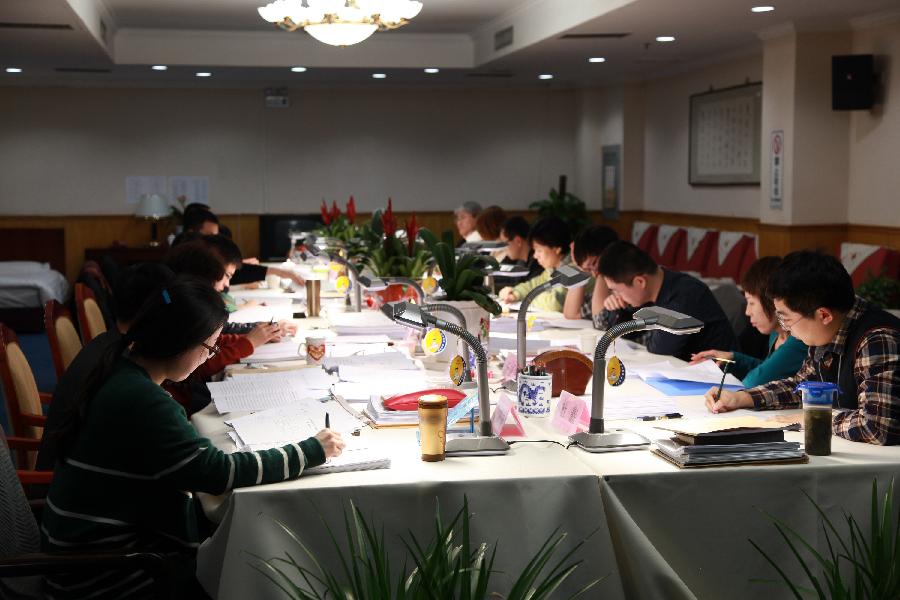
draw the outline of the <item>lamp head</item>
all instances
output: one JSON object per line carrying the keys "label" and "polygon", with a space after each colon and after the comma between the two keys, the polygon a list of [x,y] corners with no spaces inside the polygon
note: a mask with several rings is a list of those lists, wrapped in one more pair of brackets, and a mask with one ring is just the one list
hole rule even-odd
{"label": "lamp head", "polygon": [[687,335],[699,332],[704,326],[703,322],[693,317],[681,313],[657,306],[650,306],[637,310],[634,314],[634,319],[641,319],[648,322],[647,330],[660,330],[677,335]]}
{"label": "lamp head", "polygon": [[389,284],[382,279],[377,277],[372,277],[364,275],[360,275],[357,280],[360,286],[370,291],[381,291],[387,289],[388,285]]}
{"label": "lamp head", "polygon": [[560,285],[569,288],[574,288],[583,286],[588,283],[590,276],[586,273],[569,265],[560,265],[553,273],[550,279],[551,285]]}
{"label": "lamp head", "polygon": [[[422,331],[425,329],[428,323],[426,315],[418,305],[413,304],[406,302],[385,303],[381,308],[382,312],[389,318],[395,322],[408,327]],[[435,318],[431,317],[432,322]]]}

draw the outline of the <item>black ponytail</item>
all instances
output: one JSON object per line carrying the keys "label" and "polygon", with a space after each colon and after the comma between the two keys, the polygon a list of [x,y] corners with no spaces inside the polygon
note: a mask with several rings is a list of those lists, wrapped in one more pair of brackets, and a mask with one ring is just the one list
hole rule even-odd
{"label": "black ponytail", "polygon": [[86,379],[86,385],[73,396],[72,403],[65,411],[67,416],[59,432],[60,457],[65,455],[74,442],[85,420],[91,400],[114,371],[117,362],[127,348],[132,355],[155,360],[171,359],[197,346],[208,338],[226,322],[228,314],[220,294],[211,288],[208,282],[190,277],[179,277],[150,293],[138,312],[125,335],[116,343],[110,346]]}

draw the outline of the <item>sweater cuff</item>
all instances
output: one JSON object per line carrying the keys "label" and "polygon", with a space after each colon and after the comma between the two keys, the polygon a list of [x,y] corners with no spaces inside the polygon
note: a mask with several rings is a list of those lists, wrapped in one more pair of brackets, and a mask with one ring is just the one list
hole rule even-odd
{"label": "sweater cuff", "polygon": [[306,460],[306,467],[315,467],[324,464],[326,459],[324,450],[319,440],[314,437],[311,437],[299,443],[299,444]]}

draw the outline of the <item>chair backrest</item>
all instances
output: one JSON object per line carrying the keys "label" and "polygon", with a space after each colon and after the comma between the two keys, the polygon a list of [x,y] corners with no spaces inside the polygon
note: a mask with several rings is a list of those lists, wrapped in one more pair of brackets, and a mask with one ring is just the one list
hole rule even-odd
{"label": "chair backrest", "polygon": [[32,371],[15,334],[11,329],[0,323],[0,379],[2,379],[10,424],[13,435],[40,439],[43,428],[25,424],[22,418],[24,414],[42,415],[42,408],[39,393]]}
{"label": "chair backrest", "polygon": [[739,281],[744,258],[749,248],[755,248],[756,241],[755,236],[744,232],[733,232],[721,231],[719,235],[718,242],[711,250],[703,276],[713,278],[731,278],[735,283]]}
{"label": "chair backrest", "polygon": [[61,377],[72,361],[82,348],[82,344],[70,313],[65,307],[55,300],[48,300],[45,305],[45,330],[47,334],[57,378]]}
{"label": "chair backrest", "polygon": [[643,221],[634,221],[632,227],[632,232],[631,241],[642,250],[649,252],[654,239],[656,238],[658,225]]}
{"label": "chair backrest", "polygon": [[82,283],[75,283],[75,296],[78,319],[82,339],[85,344],[89,343],[93,338],[107,330],[106,323],[102,312],[98,304],[96,297],[89,287]]}
{"label": "chair backrest", "polygon": [[873,245],[843,242],[841,246],[841,262],[850,274],[855,288],[870,278],[885,275],[889,277],[897,278],[900,273],[900,252],[889,248]]}
{"label": "chair backrest", "polygon": [[[3,533],[0,537],[0,559],[11,558],[39,551],[40,541],[38,527],[12,462],[5,435],[0,427],[0,529]],[[0,597],[29,598],[40,597],[41,581],[39,577],[17,577],[0,580]]]}
{"label": "chair backrest", "polygon": [[649,252],[650,255],[658,265],[672,268],[674,266],[676,258],[685,242],[686,232],[683,228],[670,225],[659,225],[656,236],[652,241]]}
{"label": "chair backrest", "polygon": [[683,272],[692,272],[699,275],[705,270],[711,251],[718,242],[719,231],[694,227],[686,227],[684,244],[680,247],[675,260],[674,269]]}

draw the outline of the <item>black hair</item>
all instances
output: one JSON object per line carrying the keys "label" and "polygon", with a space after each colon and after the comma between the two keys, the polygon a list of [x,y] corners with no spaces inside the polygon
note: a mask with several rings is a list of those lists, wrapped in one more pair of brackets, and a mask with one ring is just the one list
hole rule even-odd
{"label": "black hair", "polygon": [[215,214],[208,210],[199,207],[193,210],[185,212],[183,218],[183,226],[185,231],[198,231],[206,221],[218,224],[219,220]]}
{"label": "black hair", "polygon": [[201,240],[197,240],[180,244],[170,250],[165,259],[165,264],[178,275],[185,275],[194,277],[204,281],[211,286],[223,278],[226,272],[224,262],[217,253]]}
{"label": "black hair", "polygon": [[58,433],[60,456],[64,456],[74,443],[86,417],[90,402],[114,371],[118,360],[127,349],[132,356],[156,360],[170,360],[198,346],[208,338],[226,322],[228,314],[220,294],[205,282],[191,277],[175,277],[164,286],[152,291],[137,313],[128,330],[117,343],[111,344],[87,376],[84,387],[74,394],[70,405],[65,407],[63,421]]}
{"label": "black hair", "polygon": [[173,248],[187,242],[196,241],[202,239],[203,236],[204,235],[196,231],[184,231],[178,234],[177,234],[170,245],[170,248]]}
{"label": "black hair", "polygon": [[635,277],[641,275],[648,275],[656,273],[658,269],[657,263],[645,252],[630,242],[619,240],[609,244],[601,254],[598,269],[601,275],[615,282],[630,285]]}
{"label": "black hair", "polygon": [[231,229],[226,225],[219,223],[219,235],[229,240],[233,240],[233,235]]}
{"label": "black hair", "polygon": [[772,275],[782,262],[782,258],[775,256],[766,256],[760,258],[753,263],[743,275],[740,284],[743,291],[758,298],[765,314],[772,320],[775,316],[775,308],[770,293],[770,283]]}
{"label": "black hair", "polygon": [[208,235],[201,236],[200,240],[219,256],[223,264],[227,265],[231,264],[240,266],[243,259],[242,254],[238,246],[228,238],[221,235]]}
{"label": "black hair", "polygon": [[525,240],[529,240],[530,226],[526,219],[520,216],[514,216],[507,219],[502,226],[502,230],[507,239],[511,240],[515,237],[520,237]]}
{"label": "black hair", "polygon": [[607,246],[619,239],[618,235],[614,230],[607,226],[599,225],[593,225],[584,229],[574,240],[573,258],[577,264],[581,264],[585,260],[590,257],[599,257]]}
{"label": "black hair", "polygon": [[118,274],[113,286],[116,303],[116,316],[118,321],[127,323],[133,320],[144,302],[154,291],[167,285],[175,276],[174,272],[168,267],[159,263],[142,263],[127,267]]}
{"label": "black hair", "polygon": [[211,211],[211,207],[207,204],[199,202],[191,202],[184,207],[183,214],[187,214],[190,212],[197,210],[202,210]]}
{"label": "black hair", "polygon": [[839,260],[825,253],[805,250],[788,254],[773,273],[769,282],[769,296],[782,302],[792,310],[806,317],[812,316],[818,308],[827,308],[841,312],[848,312],[854,304],[855,294],[851,277]]}
{"label": "black hair", "polygon": [[538,220],[531,229],[529,236],[529,244],[536,242],[552,248],[561,248],[564,254],[568,254],[571,237],[568,225],[561,219],[557,217],[545,217]]}

